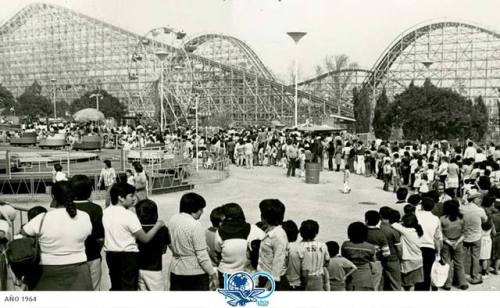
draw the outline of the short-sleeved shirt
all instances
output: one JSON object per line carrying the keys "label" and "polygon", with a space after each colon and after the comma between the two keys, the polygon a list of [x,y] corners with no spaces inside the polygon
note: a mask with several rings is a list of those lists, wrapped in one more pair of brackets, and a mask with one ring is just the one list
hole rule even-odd
{"label": "short-sleeved shirt", "polygon": [[103,209],[98,205],[86,200],[81,202],[77,201],[74,202],[77,209],[86,212],[89,216],[91,221],[92,227],[92,232],[90,236],[86,239],[85,244],[85,249],[88,261],[90,261],[101,258],[101,254],[102,244],[97,239],[104,239],[104,228],[102,223]]}
{"label": "short-sleeved shirt", "polygon": [[[167,251],[167,247],[170,243],[170,238],[168,230],[164,225],[158,231],[149,243],[144,243],[138,242],[139,254],[139,269],[151,271],[162,271],[162,255]],[[143,229],[146,233],[154,227],[152,226],[143,226]]]}
{"label": "short-sleeved shirt", "polygon": [[464,225],[464,242],[470,242],[468,243],[479,241],[481,238],[482,230],[481,225],[484,220],[485,222],[487,218],[485,210],[474,204],[465,204],[460,206],[460,210],[463,215]]}
{"label": "short-sleeved shirt", "polygon": [[337,256],[330,259],[327,269],[328,269],[331,288],[333,289],[344,286],[345,288],[345,279],[346,273],[352,270],[352,269],[356,269],[356,266],[350,261],[344,257],[340,256]]}
{"label": "short-sleeved shirt", "polygon": [[448,217],[444,216],[443,215],[440,219],[443,235],[446,238],[450,240],[456,240],[460,238],[462,236],[463,232],[464,224],[464,220],[459,218],[458,217],[455,221],[451,221]]}
{"label": "short-sleeved shirt", "polygon": [[300,246],[300,242],[291,242],[288,247],[287,266],[286,276],[288,281],[290,285],[296,287],[301,286],[301,273],[302,259],[304,258],[303,251]]}
{"label": "short-sleeved shirt", "polygon": [[105,239],[104,250],[114,252],[137,252],[139,251],[134,234],[143,228],[136,214],[120,205],[114,205],[107,208],[103,211],[103,220],[102,218],[105,234]]}
{"label": "short-sleeved shirt", "polygon": [[302,251],[303,256],[302,263],[302,270],[306,270],[309,272],[309,276],[319,276],[323,275],[323,269],[326,263],[330,258],[326,245],[324,243],[316,241],[304,241],[300,243],[300,248]]}
{"label": "short-sleeved shirt", "polygon": [[376,250],[375,251],[375,246],[371,244],[366,242],[360,243],[354,243],[347,241],[343,243],[341,250],[341,255],[349,260],[358,267],[362,266],[372,261],[373,261]]}
{"label": "short-sleeved shirt", "polygon": [[92,226],[89,215],[82,211],[78,210],[75,217],[72,219],[64,208],[59,208],[44,214],[38,215],[26,224],[23,228],[24,232],[30,236],[34,236],[38,234],[43,217],[45,216],[39,238],[39,242],[41,254],[41,264],[46,265],[61,265],[79,263],[88,261],[85,252],[85,241],[92,231]]}
{"label": "short-sleeved shirt", "polygon": [[390,252],[390,256],[386,258],[389,260],[397,260],[398,256],[396,246],[400,246],[401,244],[401,237],[400,233],[393,228],[390,224],[381,222],[380,229],[385,236]]}
{"label": "short-sleeved shirt", "polygon": [[379,227],[368,227],[367,239],[366,241],[371,244],[375,246],[376,252],[376,256],[377,260],[381,260],[384,259],[384,253],[387,257],[387,254],[391,252],[390,251],[387,240],[384,234]]}

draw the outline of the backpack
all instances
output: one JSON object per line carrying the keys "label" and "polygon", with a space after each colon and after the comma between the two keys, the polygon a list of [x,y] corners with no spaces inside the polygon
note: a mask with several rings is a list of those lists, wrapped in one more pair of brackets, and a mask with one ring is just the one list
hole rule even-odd
{"label": "backpack", "polygon": [[40,255],[39,238],[46,215],[46,212],[42,217],[38,232],[35,237],[26,237],[18,239],[15,239],[8,243],[6,253],[7,259],[13,272],[18,279],[21,279],[28,274],[33,273],[35,268],[39,267],[40,259]]}

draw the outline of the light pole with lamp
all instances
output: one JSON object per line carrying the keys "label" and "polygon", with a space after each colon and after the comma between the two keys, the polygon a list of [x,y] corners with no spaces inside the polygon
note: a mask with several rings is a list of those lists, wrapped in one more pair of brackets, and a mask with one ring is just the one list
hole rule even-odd
{"label": "light pole with lamp", "polygon": [[53,105],[54,115],[54,119],[58,118],[57,117],[56,108],[56,86],[55,84],[57,80],[54,78],[53,78],[49,81],[51,81],[53,90]]}
{"label": "light pole with lamp", "polygon": [[96,100],[96,108],[99,112],[99,99],[101,99],[104,97],[99,93],[95,93],[91,95],[90,94],[89,98],[94,98],[95,96]]}
{"label": "light pole with lamp", "polygon": [[154,54],[159,58],[160,62],[160,130],[163,134],[164,128],[164,101],[163,103],[164,95],[164,90],[163,79],[164,69],[163,62],[166,58],[168,55],[168,53],[164,51],[158,51]]}
{"label": "light pole with lamp", "polygon": [[305,32],[287,32],[288,35],[294,40],[295,44],[295,78],[294,82],[295,86],[294,107],[294,124],[296,128],[298,124],[298,44],[302,37],[303,38],[307,33]]}

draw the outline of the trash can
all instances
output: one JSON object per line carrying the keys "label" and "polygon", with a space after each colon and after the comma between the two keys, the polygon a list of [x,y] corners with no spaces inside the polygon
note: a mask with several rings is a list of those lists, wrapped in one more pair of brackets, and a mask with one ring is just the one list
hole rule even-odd
{"label": "trash can", "polygon": [[309,184],[319,184],[320,167],[320,163],[306,163],[305,174],[305,182]]}

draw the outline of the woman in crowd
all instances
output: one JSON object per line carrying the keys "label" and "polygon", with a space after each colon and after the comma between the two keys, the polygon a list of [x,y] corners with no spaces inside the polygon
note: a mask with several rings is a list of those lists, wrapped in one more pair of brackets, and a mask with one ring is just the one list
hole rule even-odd
{"label": "woman in crowd", "polygon": [[39,238],[42,271],[40,279],[34,286],[33,291],[89,291],[93,290],[90,272],[85,251],[85,241],[92,231],[92,225],[88,214],[77,209],[73,201],[73,194],[70,183],[65,180],[54,184],[52,193],[58,207],[48,213],[37,216],[24,226],[21,233],[27,236],[34,236],[39,233],[40,225],[42,225]]}
{"label": "woman in crowd", "polygon": [[401,263],[402,285],[404,290],[408,291],[418,283],[423,282],[423,262],[422,253],[420,247],[421,242],[420,238],[423,234],[423,229],[418,223],[417,217],[413,214],[408,214],[403,216],[401,223],[393,223],[392,227],[401,233],[401,240],[402,258]]}
{"label": "woman in crowd", "polygon": [[140,201],[148,198],[148,184],[147,177],[140,162],[134,162],[133,166],[135,171],[134,182],[135,184],[137,201]]}
{"label": "woman in crowd", "polygon": [[244,271],[248,272],[251,271],[250,266],[250,260],[247,254],[247,249],[250,243],[254,240],[262,240],[266,234],[255,225],[252,225],[246,222],[244,213],[241,207],[235,203],[223,204],[224,220],[216,232],[215,239],[215,249],[216,253],[220,254],[220,262],[218,266],[219,276],[219,287],[223,289],[224,283],[224,273],[230,275],[236,272]]}
{"label": "woman in crowd", "polygon": [[188,193],[183,195],[180,201],[180,208],[179,213],[173,216],[168,223],[171,239],[172,260],[170,264],[170,290],[175,291],[200,291],[209,290],[209,286],[217,286],[219,283],[216,271],[212,265],[208,252],[205,235],[205,229],[198,220],[200,218],[206,205],[205,199],[201,196],[195,193]]}
{"label": "woman in crowd", "polygon": [[463,245],[463,236],[464,226],[463,215],[461,214],[459,209],[460,205],[457,200],[449,200],[444,203],[443,210],[444,216],[440,217],[444,242],[441,254],[444,262],[450,265],[450,268],[448,278],[443,288],[445,290],[450,290],[452,282],[455,280],[461,289],[464,290],[468,288],[463,261],[464,256]]}

